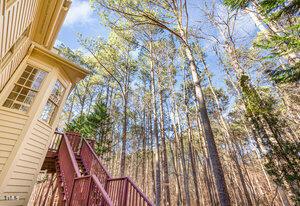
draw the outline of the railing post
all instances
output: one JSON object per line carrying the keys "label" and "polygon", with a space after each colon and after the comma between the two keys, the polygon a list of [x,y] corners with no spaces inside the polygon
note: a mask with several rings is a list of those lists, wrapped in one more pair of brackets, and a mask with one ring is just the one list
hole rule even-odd
{"label": "railing post", "polygon": [[74,175],[72,187],[72,190],[70,192],[70,197],[68,201],[67,199],[67,205],[69,205],[71,203],[73,195],[74,188],[75,182],[75,175]]}
{"label": "railing post", "polygon": [[86,205],[89,205],[90,195],[91,195],[90,192],[91,194],[92,180],[92,176],[90,176],[89,181],[88,190],[88,194],[87,198]]}
{"label": "railing post", "polygon": [[127,205],[128,191],[128,180],[127,176],[124,180],[125,182],[124,183],[124,187],[122,201],[123,202],[122,206],[126,206]]}

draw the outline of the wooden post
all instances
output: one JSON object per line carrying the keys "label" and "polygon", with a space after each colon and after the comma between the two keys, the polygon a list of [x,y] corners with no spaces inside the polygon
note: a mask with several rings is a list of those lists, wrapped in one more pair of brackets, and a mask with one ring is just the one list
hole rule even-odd
{"label": "wooden post", "polygon": [[122,201],[122,206],[126,206],[127,202],[128,192],[128,178],[127,177],[123,180],[125,181],[124,184],[123,194]]}
{"label": "wooden post", "polygon": [[73,196],[74,187],[75,183],[75,178],[76,178],[74,174],[74,177],[72,185],[72,190],[70,192],[70,196],[71,197],[67,198],[67,205],[70,204]]}
{"label": "wooden post", "polygon": [[89,205],[89,203],[91,191],[92,183],[91,185],[92,181],[92,176],[90,176],[89,181],[88,190],[88,194],[87,198],[86,205]]}

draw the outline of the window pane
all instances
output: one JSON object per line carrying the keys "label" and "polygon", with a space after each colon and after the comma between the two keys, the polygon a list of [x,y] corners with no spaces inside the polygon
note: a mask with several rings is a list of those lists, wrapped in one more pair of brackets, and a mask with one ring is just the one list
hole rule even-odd
{"label": "window pane", "polygon": [[25,102],[24,101],[26,97],[25,95],[21,95],[21,94],[17,97],[17,101],[21,102]]}
{"label": "window pane", "polygon": [[21,91],[22,87],[17,85],[16,84],[13,90],[13,91],[17,92],[17,93]]}
{"label": "window pane", "polygon": [[31,66],[27,66],[25,70],[26,71],[30,73],[33,69]]}
{"label": "window pane", "polygon": [[28,112],[29,108],[29,106],[21,105],[22,106],[18,109],[21,111]]}
{"label": "window pane", "polygon": [[13,110],[14,109],[19,109],[21,106],[21,104],[15,103],[12,105]]}
{"label": "window pane", "polygon": [[21,77],[18,81],[18,84],[24,85],[24,84],[26,80],[26,79]]}
{"label": "window pane", "polygon": [[40,87],[42,82],[45,77],[47,73],[45,72],[40,72],[36,74],[35,77],[34,82],[33,80],[32,88],[36,90],[39,90]]}
{"label": "window pane", "polygon": [[33,82],[29,80],[27,80],[25,84],[25,86],[31,88]]}
{"label": "window pane", "polygon": [[56,105],[52,102],[48,100],[46,105],[43,111],[40,119],[48,123],[50,123],[51,120],[53,116],[56,109]]}
{"label": "window pane", "polygon": [[6,100],[3,105],[5,107],[9,107],[10,108],[13,103],[13,101],[11,100]]}
{"label": "window pane", "polygon": [[31,74],[28,79],[32,81],[34,80],[35,76],[35,74]]}
{"label": "window pane", "polygon": [[8,99],[13,100],[15,100],[18,95],[18,93],[13,92],[12,91],[8,97]]}
{"label": "window pane", "polygon": [[61,83],[60,81],[56,81],[56,83],[52,91],[50,98],[55,104],[59,104],[59,103],[61,99],[65,89]]}
{"label": "window pane", "polygon": [[10,108],[15,109],[26,112],[29,110],[30,106],[33,102],[34,98],[37,94],[37,92],[40,88],[42,82],[47,74],[47,72],[32,67],[28,65],[15,85],[12,91],[9,95],[7,99],[4,103],[3,106]]}
{"label": "window pane", "polygon": [[57,80],[52,91],[50,96],[41,115],[40,119],[50,124],[51,124],[55,116],[60,102],[62,97],[63,97],[65,89],[61,82],[58,80]]}
{"label": "window pane", "polygon": [[28,79],[29,73],[29,72],[24,71],[24,74],[23,72],[22,77],[26,79],[27,77]]}
{"label": "window pane", "polygon": [[20,93],[24,95],[27,95],[28,94],[30,90],[27,88],[22,88],[21,92]]}

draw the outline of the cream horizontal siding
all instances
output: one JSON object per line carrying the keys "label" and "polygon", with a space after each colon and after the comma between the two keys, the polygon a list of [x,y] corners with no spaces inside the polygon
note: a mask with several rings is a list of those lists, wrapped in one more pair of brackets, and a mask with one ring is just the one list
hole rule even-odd
{"label": "cream horizontal siding", "polygon": [[21,171],[22,169],[22,172],[18,172],[18,171],[13,172],[13,177],[17,176],[15,177],[18,177],[13,179],[21,179],[25,180],[32,181],[32,180],[34,177],[33,170],[31,169],[26,168],[18,166],[15,167],[18,169],[15,169]]}
{"label": "cream horizontal siding", "polygon": [[1,138],[0,141],[0,150],[5,151],[11,151],[12,148],[15,143],[15,140],[10,139],[6,138]]}
{"label": "cream horizontal siding", "polygon": [[[4,144],[0,146],[0,151],[5,151],[3,152],[11,151],[14,146],[13,144],[15,143],[11,144],[13,145],[7,145],[9,144],[5,143]],[[1,156],[0,157],[4,158],[8,158],[7,157]]]}
{"label": "cream horizontal siding", "polygon": [[26,166],[18,165],[16,165],[16,168],[14,172],[13,173],[14,177],[15,175],[21,178],[24,177],[24,178],[27,177],[28,179],[32,179],[33,178],[35,169],[34,168],[30,168]]}
{"label": "cream horizontal siding", "polygon": [[1,109],[0,110],[0,174],[11,152],[25,125],[27,118],[26,116],[12,112],[9,112],[5,110]]}
{"label": "cream horizontal siding", "polygon": [[34,183],[35,179],[39,172],[46,153],[48,149],[48,144],[52,129],[51,127],[47,125],[40,121],[36,121],[29,135],[29,138],[25,138],[26,140],[25,144],[20,157],[17,161],[16,167],[14,167],[13,174],[8,181],[7,185],[4,191],[4,194],[12,195],[12,191],[16,196],[23,197],[28,197],[30,190]]}
{"label": "cream horizontal siding", "polygon": [[0,35],[1,33],[0,46],[0,59],[3,58],[21,36],[31,23],[36,12],[37,0],[17,0],[3,11],[0,21],[1,30]]}
{"label": "cream horizontal siding", "polygon": [[34,159],[27,155],[23,155],[25,154],[23,152],[22,158],[19,159],[18,164],[20,166],[24,168],[27,168],[35,170],[38,168],[38,162]]}
{"label": "cream horizontal siding", "polygon": [[16,201],[0,201],[0,205],[3,206],[24,206],[25,202],[24,200],[18,200]]}
{"label": "cream horizontal siding", "polygon": [[4,63],[3,68],[0,68],[0,93],[2,90],[7,82],[14,73],[18,67],[19,65],[26,55],[29,48],[31,44],[31,42],[26,36],[24,40],[24,41],[21,42],[19,48],[16,48],[16,50],[13,55],[7,62],[8,63]]}

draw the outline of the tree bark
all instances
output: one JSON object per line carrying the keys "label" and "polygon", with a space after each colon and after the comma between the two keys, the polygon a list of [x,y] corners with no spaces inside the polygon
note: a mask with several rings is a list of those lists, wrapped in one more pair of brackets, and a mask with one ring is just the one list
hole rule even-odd
{"label": "tree bark", "polygon": [[163,97],[163,91],[161,87],[161,83],[159,80],[160,86],[160,93],[159,91],[160,99],[160,129],[161,133],[162,149],[163,150],[162,152],[163,160],[162,165],[164,174],[163,177],[164,183],[163,185],[166,197],[166,205],[171,205],[170,189],[169,185],[170,185],[169,179],[168,158],[166,144],[165,130],[164,121],[164,116]]}
{"label": "tree bark", "polygon": [[184,76],[184,98],[185,108],[186,118],[188,129],[188,143],[189,155],[191,163],[192,172],[194,185],[195,189],[196,201],[196,205],[199,206],[200,206],[200,197],[198,184],[197,173],[196,169],[195,160],[193,152],[192,143],[192,130],[190,122],[189,112],[188,95],[188,90],[187,90],[185,81],[186,81],[185,73]]}
{"label": "tree bark", "polygon": [[211,127],[210,122],[207,111],[206,106],[201,87],[199,78],[196,67],[195,60],[190,49],[186,45],[185,49],[187,57],[190,62],[190,68],[194,85],[197,100],[199,104],[199,111],[203,126],[204,133],[208,149],[209,158],[211,159],[212,168],[215,181],[221,206],[226,206],[230,205],[230,198],[227,189],[223,169],[220,161],[219,156]]}
{"label": "tree bark", "polygon": [[151,77],[151,96],[152,102],[153,122],[153,130],[156,142],[155,163],[155,176],[156,180],[155,181],[156,184],[155,203],[158,206],[162,205],[161,204],[161,186],[160,167],[160,141],[158,131],[158,124],[157,113],[156,98],[155,79],[155,75],[152,50],[152,42],[150,42],[150,53],[151,57],[150,61]]}
{"label": "tree bark", "polygon": [[125,91],[124,101],[123,110],[123,123],[122,140],[121,158],[120,165],[120,175],[122,178],[125,174],[126,155],[126,151],[127,135],[127,111],[128,97],[128,93],[129,92]]}

